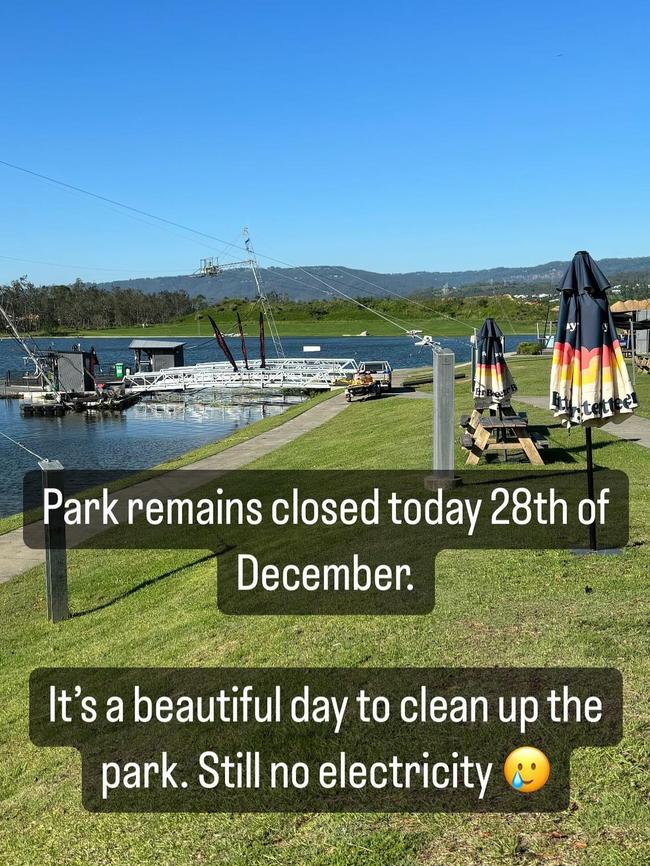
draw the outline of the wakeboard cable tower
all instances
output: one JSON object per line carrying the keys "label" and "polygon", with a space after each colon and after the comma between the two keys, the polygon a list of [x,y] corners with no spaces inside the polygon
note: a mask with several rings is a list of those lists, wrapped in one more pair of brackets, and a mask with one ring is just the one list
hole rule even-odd
{"label": "wakeboard cable tower", "polygon": [[[265,367],[265,332],[264,319],[268,324],[268,328],[277,358],[284,358],[285,354],[275,321],[272,308],[265,293],[261,279],[259,265],[252,244],[248,228],[244,227],[242,231],[246,251],[250,257],[244,260],[224,263],[220,263],[217,257],[201,258],[199,270],[195,272],[197,276],[217,276],[226,270],[239,269],[243,267],[250,268],[255,286],[257,298],[256,302],[261,306],[260,319],[260,343],[261,367]],[[249,369],[244,335],[240,317],[238,312],[237,317],[240,337],[242,341],[242,352],[246,361],[245,366]],[[231,352],[225,350],[215,331],[215,336],[227,359],[233,363]],[[215,326],[214,321],[210,319],[214,330]]]}

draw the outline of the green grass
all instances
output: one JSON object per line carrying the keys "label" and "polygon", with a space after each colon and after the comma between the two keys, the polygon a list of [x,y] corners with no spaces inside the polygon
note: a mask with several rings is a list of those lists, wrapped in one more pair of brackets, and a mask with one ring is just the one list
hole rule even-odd
{"label": "green grass", "polygon": [[[73,552],[70,557],[71,605],[79,615],[55,627],[44,621],[43,569],[33,570],[0,587],[1,644],[0,770],[0,862],[18,866],[98,863],[104,866],[208,864],[314,866],[491,866],[547,863],[553,866],[639,866],[650,861],[647,741],[650,719],[647,691],[650,674],[647,589],[650,498],[650,451],[594,431],[597,464],[629,471],[631,488],[630,546],[617,558],[576,558],[566,551],[450,551],[437,557],[437,605],[430,615],[407,617],[227,617],[214,607],[215,562],[196,563],[197,551]],[[625,686],[624,740],[614,748],[577,750],[572,759],[572,807],[568,812],[544,815],[160,815],[92,815],[80,807],[80,759],[76,750],[33,748],[26,733],[27,681],[33,667],[51,665],[399,666],[613,665],[623,670]],[[408,467],[426,470],[430,464],[431,405],[426,399],[392,398],[353,404],[328,423],[249,466],[253,470],[265,468]],[[584,465],[583,433],[558,428],[547,411],[528,408],[532,423],[548,426],[552,446],[547,455],[550,467]],[[545,393],[545,362],[523,361],[520,373],[528,393]],[[468,381],[457,383],[457,413],[470,408]],[[181,570],[111,603],[145,579],[165,574],[177,567]],[[466,456],[458,449],[458,466]]]}
{"label": "green grass", "polygon": [[[474,327],[480,328],[487,316],[496,317],[508,333],[534,333],[536,322],[544,319],[546,308],[541,302],[521,301],[505,296],[451,297],[433,298],[425,296],[411,300],[395,298],[363,298],[364,307],[341,298],[304,301],[274,298],[272,304],[274,318],[281,336],[326,336],[357,335],[366,329],[373,336],[397,336],[404,332],[395,323],[409,329],[417,328],[436,336],[468,335]],[[138,326],[95,332],[100,333],[134,335],[198,336],[212,334],[207,315],[212,315],[224,332],[236,329],[235,317],[238,312],[250,336],[256,335],[259,306],[246,299],[224,298],[198,313],[191,313],[177,320],[152,326],[144,330]]]}
{"label": "green grass", "polygon": [[650,374],[637,372],[636,377],[635,389],[639,400],[639,406],[635,411],[637,415],[650,419]]}
{"label": "green grass", "polygon": [[[371,336],[402,336],[404,332],[393,325],[372,314],[359,318],[347,319],[295,320],[277,320],[278,331],[282,337],[340,337],[344,335],[353,336],[367,330]],[[153,337],[157,336],[174,337],[208,337],[212,334],[206,322],[198,323],[191,319],[180,322],[153,325],[146,328],[138,327],[121,328],[78,332],[78,336],[136,336]],[[409,319],[405,327],[412,329],[419,329],[426,333],[436,336],[467,336],[474,327],[480,329],[483,323],[483,318],[469,319],[461,323],[441,317],[424,319]],[[517,322],[512,323],[517,334],[535,333],[535,321]],[[250,339],[256,339],[256,333],[249,328]],[[512,332],[508,326],[508,333]]]}

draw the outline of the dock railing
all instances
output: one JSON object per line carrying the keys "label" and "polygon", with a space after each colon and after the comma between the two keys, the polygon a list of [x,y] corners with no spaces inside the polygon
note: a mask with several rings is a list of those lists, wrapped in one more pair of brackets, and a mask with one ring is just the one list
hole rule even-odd
{"label": "dock railing", "polygon": [[235,389],[239,388],[258,390],[273,388],[286,389],[325,390],[335,387],[337,380],[351,378],[359,367],[354,359],[318,359],[284,358],[280,359],[268,359],[265,367],[260,367],[258,362],[248,370],[241,367],[236,371],[226,362],[204,363],[183,367],[173,367],[154,372],[143,371],[124,375],[124,385],[128,393],[154,393],[168,391],[188,391],[214,388]]}

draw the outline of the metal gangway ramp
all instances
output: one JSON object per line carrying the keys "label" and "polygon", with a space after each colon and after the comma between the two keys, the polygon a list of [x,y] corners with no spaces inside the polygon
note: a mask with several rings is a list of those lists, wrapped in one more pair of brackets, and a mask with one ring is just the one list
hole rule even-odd
{"label": "metal gangway ramp", "polygon": [[277,358],[267,360],[263,368],[258,360],[249,360],[249,370],[241,366],[237,371],[227,362],[200,363],[191,366],[171,367],[156,371],[142,371],[125,374],[123,384],[127,394],[194,391],[209,389],[276,390],[331,390],[339,381],[351,378],[359,368],[357,362],[352,359],[304,358]]}

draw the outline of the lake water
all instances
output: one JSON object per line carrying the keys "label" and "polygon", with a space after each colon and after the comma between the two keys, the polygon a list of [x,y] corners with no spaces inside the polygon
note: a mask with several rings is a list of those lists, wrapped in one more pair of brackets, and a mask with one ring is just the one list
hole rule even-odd
{"label": "lake water", "polygon": [[[59,460],[67,467],[134,469],[147,468],[201,446],[224,438],[258,419],[283,412],[290,403],[265,396],[260,403],[253,398],[203,392],[200,397],[173,402],[145,400],[123,413],[96,415],[71,413],[59,418],[21,417],[17,400],[0,400],[0,429],[41,456]],[[357,360],[388,360],[394,368],[424,366],[430,364],[430,350],[416,347],[408,337],[300,338],[283,338],[285,353],[290,357],[353,358]],[[0,517],[21,510],[22,474],[36,465],[36,459],[0,436]],[[84,349],[94,344],[101,366],[123,361],[132,366],[133,358],[128,346],[132,338],[85,338],[81,341]],[[185,364],[223,359],[214,339],[186,338]],[[0,375],[4,381],[4,371],[22,369],[24,352],[13,340],[2,339],[0,343]],[[441,338],[439,342],[455,351],[457,362],[470,360],[470,346],[468,338]],[[40,338],[39,348],[70,348],[75,338]],[[238,338],[228,340],[235,357],[240,357]],[[509,348],[514,348],[523,337],[507,337]],[[303,353],[303,346],[320,346],[320,352]],[[249,352],[253,358],[255,342],[250,340]]]}

